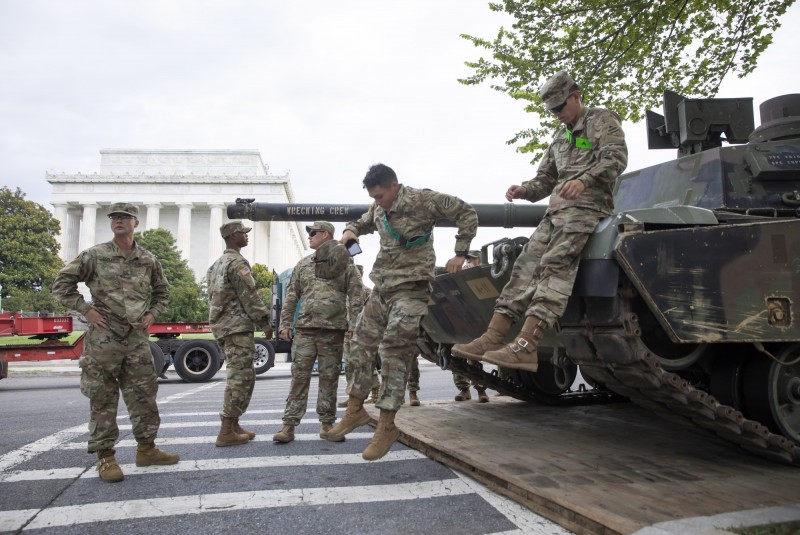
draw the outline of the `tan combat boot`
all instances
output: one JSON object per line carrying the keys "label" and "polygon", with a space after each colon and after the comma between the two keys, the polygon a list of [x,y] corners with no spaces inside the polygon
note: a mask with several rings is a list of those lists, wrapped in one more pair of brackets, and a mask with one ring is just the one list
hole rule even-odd
{"label": "tan combat boot", "polygon": [[364,401],[351,395],[348,400],[348,404],[347,409],[341,420],[326,434],[325,439],[336,442],[343,440],[345,435],[354,429],[363,425],[369,422],[370,416],[363,407]]}
{"label": "tan combat boot", "polygon": [[486,403],[490,401],[485,388],[480,388],[476,387],[476,390],[478,394],[478,401],[481,403]]}
{"label": "tan combat boot", "polygon": [[135,459],[135,463],[137,467],[141,467],[155,465],[170,465],[178,463],[180,459],[179,454],[170,454],[157,448],[153,442],[139,443],[137,447],[137,451]]}
{"label": "tan combat boot", "polygon": [[536,316],[527,316],[524,324],[516,340],[500,349],[488,352],[480,359],[486,362],[509,368],[519,369],[534,372],[538,370],[538,361],[537,348],[547,326],[544,320]]}
{"label": "tan combat boot", "polygon": [[374,435],[371,441],[362,454],[362,458],[368,461],[376,460],[382,458],[389,450],[399,436],[399,430],[393,422],[397,411],[390,411],[381,409],[378,424]]}
{"label": "tan combat boot", "polygon": [[461,389],[454,399],[456,401],[462,401],[471,400],[471,394],[468,387],[467,388]]}
{"label": "tan combat boot", "polygon": [[289,443],[295,439],[294,432],[294,426],[290,425],[283,425],[282,429],[277,433],[273,437],[273,441],[283,443]]}
{"label": "tan combat boot", "polygon": [[418,399],[417,392],[415,391],[411,391],[410,390],[409,395],[410,406],[420,406],[420,400]]}
{"label": "tan combat boot", "polygon": [[379,398],[378,393],[379,395],[379,387],[376,387],[371,389],[370,396],[365,402],[365,404],[376,404]]}
{"label": "tan combat boot", "polygon": [[486,352],[502,348],[504,344],[504,338],[508,333],[513,322],[512,318],[495,311],[485,333],[478,338],[466,344],[455,344],[451,349],[451,354],[455,356],[475,360],[481,360],[481,358]]}
{"label": "tan combat boot", "polygon": [[102,450],[97,453],[99,461],[97,468],[98,473],[101,480],[107,482],[118,482],[124,480],[124,475],[115,458],[115,452],[114,448],[109,450]]}
{"label": "tan combat boot", "polygon": [[222,447],[245,444],[249,441],[248,435],[244,433],[239,433],[234,430],[234,418],[226,417],[220,415],[221,421],[221,427],[215,443],[216,447]]}
{"label": "tan combat boot", "polygon": [[235,433],[247,435],[249,440],[252,440],[256,437],[256,433],[245,429],[240,426],[239,422],[239,418],[232,418],[233,422],[232,429]]}
{"label": "tan combat boot", "polygon": [[342,408],[347,407],[348,403],[348,400],[346,399],[337,404],[337,407]]}
{"label": "tan combat boot", "polygon": [[345,440],[345,437],[341,437],[341,439],[334,440],[328,436],[328,432],[333,428],[333,424],[329,423],[322,423],[320,427],[320,431],[319,436],[321,438],[335,442],[341,442]]}

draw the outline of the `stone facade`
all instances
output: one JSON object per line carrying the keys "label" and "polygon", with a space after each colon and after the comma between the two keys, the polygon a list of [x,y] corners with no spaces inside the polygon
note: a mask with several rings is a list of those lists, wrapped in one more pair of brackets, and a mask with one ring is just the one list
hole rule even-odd
{"label": "stone facade", "polygon": [[[51,203],[62,230],[60,238],[62,260],[69,261],[85,248],[112,239],[112,234],[107,219],[109,207],[114,202],[126,201],[139,205],[139,231],[161,227],[169,230],[176,239],[178,248],[199,281],[204,277],[207,269],[225,248],[218,227],[228,220],[225,207],[234,203],[236,198],[254,198],[259,202],[292,203],[294,199],[288,175],[271,175],[257,150],[101,150],[100,172],[89,174],[46,173],[46,179],[53,187]],[[253,227],[248,246],[241,251],[250,262],[264,264],[279,273],[296,264],[304,255],[308,245],[303,226],[297,222],[246,222]]]}

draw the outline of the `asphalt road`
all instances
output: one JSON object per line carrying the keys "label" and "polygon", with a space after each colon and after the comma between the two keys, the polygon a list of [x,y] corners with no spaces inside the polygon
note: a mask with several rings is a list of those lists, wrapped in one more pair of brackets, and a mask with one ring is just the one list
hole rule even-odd
{"label": "asphalt road", "polygon": [[[308,414],[296,431],[297,440],[288,444],[275,444],[270,437],[281,428],[281,418],[290,379],[288,364],[282,363],[258,378],[250,409],[241,422],[259,435],[247,445],[223,448],[214,447],[224,386],[224,369],[210,383],[186,384],[170,373],[169,379],[160,381],[159,404],[163,420],[157,445],[182,457],[176,466],[137,468],[134,463],[135,445],[123,402],[119,414],[121,433],[116,455],[126,476],[124,482],[109,484],[97,478],[95,457],[86,453],[88,401],[80,394],[78,374],[48,373],[12,374],[0,384],[0,532],[79,534],[202,533],[267,532],[271,534],[490,534],[556,534],[568,532],[460,474],[398,443],[379,461],[367,463],[360,457],[374,430],[368,426],[357,429],[342,443],[332,443],[318,438],[319,424],[314,411],[317,379],[313,378]],[[421,401],[451,400],[456,393],[450,374],[421,359]]]}

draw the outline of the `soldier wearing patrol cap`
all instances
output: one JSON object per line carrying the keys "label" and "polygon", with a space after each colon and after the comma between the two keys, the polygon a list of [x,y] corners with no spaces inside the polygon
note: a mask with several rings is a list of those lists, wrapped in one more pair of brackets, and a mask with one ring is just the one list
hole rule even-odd
{"label": "soldier wearing patrol cap", "polygon": [[212,331],[225,358],[227,373],[221,418],[221,428],[215,443],[219,447],[243,444],[254,438],[256,434],[241,427],[238,420],[247,410],[253,393],[255,382],[254,357],[255,353],[254,331],[258,325],[263,327],[267,337],[271,336],[268,310],[257,293],[249,262],[239,253],[248,243],[248,234],[252,229],[243,225],[241,221],[231,221],[220,226],[220,233],[226,244],[224,253],[209,269],[206,276],[209,298],[209,320]]}
{"label": "soldier wearing patrol cap", "polygon": [[[90,412],[88,453],[97,453],[99,461],[97,469],[101,480],[108,482],[122,481],[125,477],[115,458],[114,446],[119,437],[117,410],[120,390],[129,412],[133,434],[138,444],[135,461],[137,466],[176,464],[180,456],[159,450],[154,443],[160,424],[160,417],[156,401],[158,385],[148,340],[148,329],[168,307],[168,284],[161,265],[154,255],[139,246],[134,239],[134,231],[138,224],[138,207],[129,203],[114,203],[108,215],[114,237],[111,241],[91,247],[83,251],[60,271],[53,285],[53,295],[62,305],[83,315],[90,325],[84,339],[84,350],[79,362],[81,370],[81,392],[90,399]],[[91,304],[86,302],[76,286],[84,281],[92,296]]]}
{"label": "soldier wearing patrol cap", "polygon": [[[627,165],[627,149],[619,116],[611,110],[585,107],[581,100],[581,89],[566,71],[560,71],[542,85],[539,91],[542,102],[561,123],[533,178],[519,185],[510,185],[505,194],[507,200],[520,199],[535,202],[550,195],[548,210],[516,261],[510,278],[496,302],[493,316],[486,332],[468,344],[455,344],[450,352],[455,356],[492,363],[503,367],[534,371],[538,369],[538,345],[545,330],[553,326],[564,312],[574,284],[581,252],[598,222],[613,213],[612,187]],[[525,319],[518,337],[509,344],[503,343],[512,323]]]}
{"label": "soldier wearing patrol cap", "polygon": [[350,259],[345,247],[334,240],[334,226],[326,221],[317,221],[306,227],[313,254],[300,260],[293,270],[285,297],[280,320],[280,338],[292,341],[292,379],[283,417],[283,427],[272,437],[275,442],[287,443],[294,440],[294,428],[299,424],[306,412],[311,375],[315,360],[318,360],[319,381],[316,412],[321,423],[319,437],[328,439],[328,432],[336,420],[336,396],[343,355],[343,344],[346,332],[351,331],[363,304],[361,275]]}

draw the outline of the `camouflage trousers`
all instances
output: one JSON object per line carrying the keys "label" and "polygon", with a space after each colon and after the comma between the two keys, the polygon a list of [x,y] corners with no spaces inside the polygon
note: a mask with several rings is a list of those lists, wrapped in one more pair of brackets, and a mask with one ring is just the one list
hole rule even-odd
{"label": "camouflage trousers", "polygon": [[373,290],[358,318],[354,342],[351,348],[351,361],[353,368],[353,382],[347,391],[350,395],[365,400],[372,384],[372,375],[378,355],[381,359],[382,391],[376,408],[397,412],[402,405],[405,395],[406,384],[412,364],[418,353],[416,342],[419,332],[419,324],[427,309],[429,287],[427,283],[415,283],[413,289],[403,289],[390,292],[381,292],[377,288]]}
{"label": "camouflage trousers", "polygon": [[486,387],[484,385],[475,382],[465,376],[453,372],[453,381],[455,386],[460,390],[470,389],[469,388],[471,384],[477,389],[485,390]]}
{"label": "camouflage trousers", "polygon": [[255,384],[255,376],[254,363],[255,349],[254,336],[252,332],[241,332],[222,337],[216,341],[225,357],[227,375],[221,416],[228,418],[239,418],[245,413],[251,400]]}
{"label": "camouflage trousers", "polygon": [[316,411],[321,423],[334,423],[336,419],[338,383],[342,360],[342,351],[345,331],[329,329],[297,329],[292,344],[292,364],[291,368],[292,380],[282,422],[287,425],[297,426],[306,413],[310,383],[314,362],[318,361],[319,384]]}
{"label": "camouflage trousers", "polygon": [[525,316],[534,315],[545,320],[550,327],[562,316],[566,308],[576,277],[581,253],[592,232],[603,215],[592,210],[569,208],[546,214],[514,263],[510,279],[503,289],[495,304],[495,311],[509,316],[517,322]]}
{"label": "camouflage trousers", "polygon": [[420,373],[418,360],[418,356],[415,356],[411,361],[408,378],[407,385],[407,390],[410,392],[416,392],[420,390],[419,384],[420,378]]}
{"label": "camouflage trousers", "polygon": [[[345,371],[346,385],[348,389],[352,386],[353,368],[350,362],[350,354],[352,342],[352,338],[345,337],[343,348],[343,358],[345,365]],[[380,381],[377,366],[373,368],[372,381],[372,389],[376,389],[380,387]]]}
{"label": "camouflage trousers", "polygon": [[[110,330],[90,326],[84,338],[84,349],[79,361],[81,372],[80,388],[82,393],[90,400],[90,411],[88,452],[92,453],[113,448],[119,437],[117,414],[120,390],[128,411],[134,436],[139,444],[155,441],[160,424],[160,417],[156,401],[158,385],[146,331],[131,328],[125,336],[118,336]],[[125,332],[118,328],[113,332]]]}

